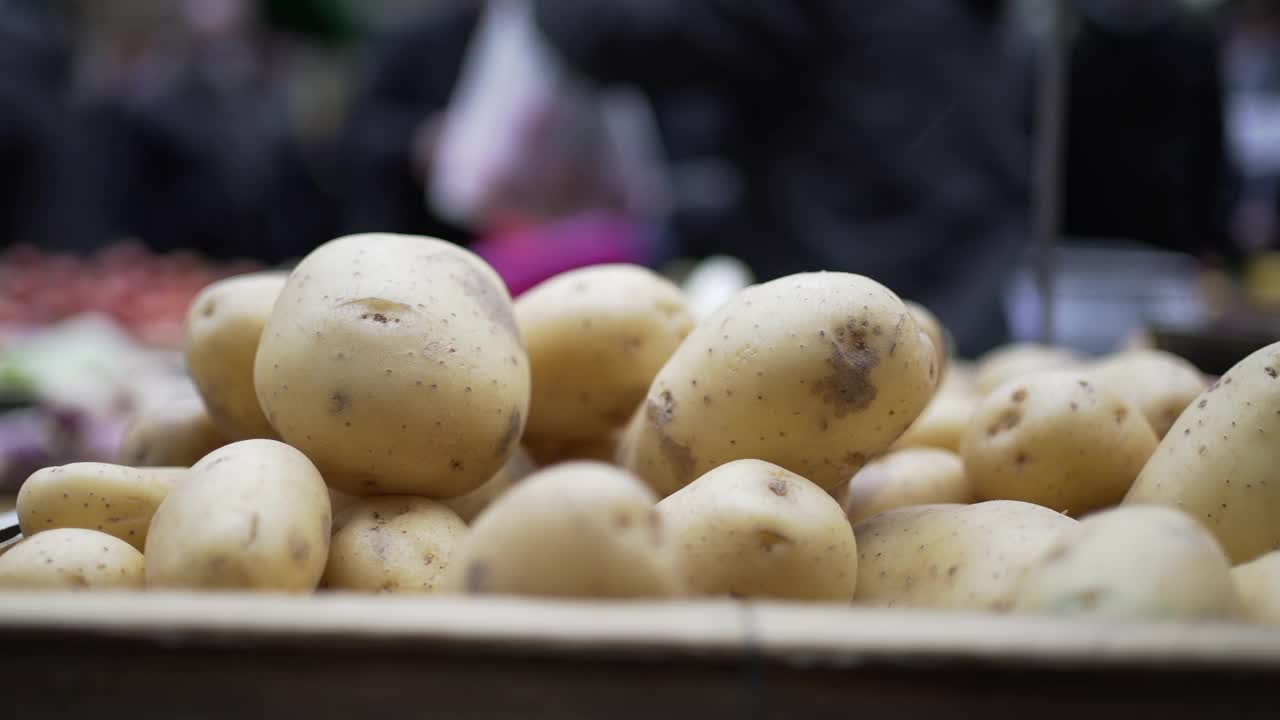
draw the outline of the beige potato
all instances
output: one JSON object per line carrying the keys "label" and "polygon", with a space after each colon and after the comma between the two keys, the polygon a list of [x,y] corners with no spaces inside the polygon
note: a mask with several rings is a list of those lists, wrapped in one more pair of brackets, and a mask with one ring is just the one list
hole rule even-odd
{"label": "beige potato", "polygon": [[1231,559],[1237,565],[1280,547],[1280,477],[1276,476],[1280,461],[1280,342],[1261,349],[1242,360],[1205,391],[1179,417],[1159,445],[1126,496],[1124,503],[1166,505],[1184,510],[1213,532]]}
{"label": "beige potato", "polygon": [[176,482],[190,472],[187,468],[135,468],[111,464],[86,462],[45,468],[33,473],[22,485],[17,498],[19,523],[25,533],[32,534],[58,528],[77,528],[97,530],[123,540],[141,552],[153,514]]}
{"label": "beige potato", "polygon": [[230,441],[214,424],[198,395],[194,393],[174,398],[169,402],[146,408],[135,415],[126,431],[118,453],[118,464],[134,467],[189,467],[201,458]]}
{"label": "beige potato", "polygon": [[622,439],[619,452],[621,463],[645,479],[661,495],[669,495],[710,470],[735,459],[758,459],[777,464],[829,490],[839,486],[872,457],[883,452],[906,429],[933,396],[938,376],[933,345],[897,296],[873,280],[846,272],[802,273],[748,288],[695,328],[660,371]]}
{"label": "beige potato", "polygon": [[982,396],[973,389],[971,378],[962,373],[957,363],[952,363],[933,398],[923,411],[893,445],[893,449],[931,447],[959,453],[962,437]]}
{"label": "beige potato", "polygon": [[336,516],[323,583],[328,589],[379,592],[431,592],[450,564],[467,526],[455,513],[443,504],[429,499],[406,496],[386,496],[362,499]]}
{"label": "beige potato", "polygon": [[260,406],[254,386],[254,362],[263,328],[285,283],[287,273],[275,271],[246,274],[223,279],[204,288],[194,299],[188,311],[186,324],[185,355],[188,372],[199,391],[214,423],[229,439],[276,438]]}
{"label": "beige potato", "polygon": [[519,448],[496,474],[482,485],[464,495],[442,501],[448,507],[456,513],[468,525],[486,508],[518,482],[533,472],[536,468],[524,448]]}
{"label": "beige potato", "polygon": [[652,271],[636,265],[614,264],[586,267],[557,275],[524,293],[514,304],[516,321],[528,349],[532,381],[530,415],[526,432],[529,443],[583,443],[607,436],[613,430],[624,425],[644,397],[655,375],[694,326],[681,289]]}
{"label": "beige potato", "polygon": [[656,498],[639,479],[614,466],[581,460],[543,469],[524,479],[478,516],[458,549],[444,581],[448,589],[474,594],[498,594],[589,598],[669,597],[678,593],[679,585],[670,547],[654,506]]}
{"label": "beige potato", "polygon": [[1119,619],[1176,619],[1185,620],[1229,618],[1239,614],[1239,602],[1227,559],[1217,541],[1191,517],[1179,511],[1161,507],[1123,506],[1085,517],[1077,525],[1061,533],[1022,579],[1014,599],[1015,610],[1066,615],[1080,614]]}
{"label": "beige potato", "polygon": [[143,585],[143,555],[128,543],[102,532],[77,528],[60,528],[33,534],[0,555],[0,590],[102,590],[141,589]]}
{"label": "beige potato", "polygon": [[1000,385],[1028,374],[1050,370],[1062,370],[1076,368],[1084,361],[1078,354],[1068,349],[1028,343],[1016,343],[996,348],[978,359],[973,379],[975,388],[980,394],[986,395]]}
{"label": "beige potato", "polygon": [[189,475],[178,482],[158,508],[152,520],[145,547],[146,582],[149,587],[304,592],[313,590],[320,580],[328,556],[332,515],[325,482],[313,464],[300,451],[274,440],[256,439],[236,442],[219,449],[194,464]]}
{"label": "beige potato", "polygon": [[900,507],[929,504],[965,504],[973,501],[973,491],[964,473],[963,460],[953,452],[936,448],[908,448],[891,452],[867,464],[835,495],[851,523],[855,523],[883,512]]}
{"label": "beige potato", "polygon": [[992,501],[969,505],[933,505],[905,507],[883,513],[853,525],[858,549],[857,604],[884,607],[909,607],[955,609],[1002,610],[1010,607],[1018,581],[1030,565],[1037,560],[1062,531],[1076,525],[1076,521],[1037,505],[1013,501]]}
{"label": "beige potato", "polygon": [[1098,385],[1126,399],[1141,411],[1159,438],[1163,438],[1176,419],[1207,386],[1206,378],[1189,362],[1173,354],[1157,350],[1134,350],[1113,355],[1103,359],[1089,370]]}
{"label": "beige potato", "polygon": [[338,238],[310,252],[291,273],[264,330],[255,363],[255,386],[264,412],[282,438],[309,456],[335,489],[358,495],[412,494],[436,498],[456,497],[476,488],[498,471],[520,442],[528,412],[530,386],[528,363],[504,283],[487,264],[467,250],[434,238],[370,233]]}
{"label": "beige potato", "polygon": [[724,595],[849,602],[853,596],[857,574],[857,552],[853,532],[839,505],[821,488],[802,477],[770,463],[750,459],[731,462],[712,470],[657,504],[658,512],[677,554],[677,563],[688,591],[695,595]]}
{"label": "beige potato", "polygon": [[1084,371],[1068,370],[1030,373],[998,387],[981,400],[962,441],[962,454],[966,473],[979,500],[1004,499],[1032,502],[1074,515],[1119,503],[1156,446],[1157,439],[1143,415],[1128,402],[1096,386]]}
{"label": "beige potato", "polygon": [[1265,554],[1247,563],[1235,567],[1231,573],[1241,599],[1244,617],[1254,622],[1274,624],[1280,624],[1280,551]]}
{"label": "beige potato", "polygon": [[526,435],[522,443],[533,461],[540,467],[573,460],[592,460],[612,462],[616,457],[623,430],[619,428],[610,430],[607,434],[584,440],[579,439],[569,440],[553,440],[545,438],[534,438]]}
{"label": "beige potato", "polygon": [[919,328],[928,335],[934,347],[936,364],[940,378],[945,378],[947,373],[950,350],[950,344],[946,330],[937,316],[927,308],[913,301],[908,300],[903,303],[915,320]]}
{"label": "beige potato", "polygon": [[335,518],[339,513],[360,500],[360,497],[347,494],[329,487],[327,490],[329,496],[331,511]]}

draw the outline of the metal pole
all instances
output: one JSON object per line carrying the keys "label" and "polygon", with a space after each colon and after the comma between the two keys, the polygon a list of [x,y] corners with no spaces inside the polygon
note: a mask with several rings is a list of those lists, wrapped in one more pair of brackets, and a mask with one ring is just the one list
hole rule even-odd
{"label": "metal pole", "polygon": [[1042,47],[1038,88],[1036,128],[1035,169],[1032,224],[1036,250],[1036,280],[1041,303],[1041,339],[1046,345],[1054,342],[1054,278],[1056,270],[1056,250],[1061,226],[1063,148],[1065,144],[1067,79],[1069,70],[1070,20],[1069,0],[1050,0],[1053,6],[1048,31]]}

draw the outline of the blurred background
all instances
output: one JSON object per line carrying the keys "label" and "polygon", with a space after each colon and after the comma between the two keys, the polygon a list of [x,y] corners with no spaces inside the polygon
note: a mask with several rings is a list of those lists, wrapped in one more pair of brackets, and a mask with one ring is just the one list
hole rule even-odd
{"label": "blurred background", "polygon": [[[22,478],[34,467],[110,454],[125,416],[135,407],[181,389],[182,320],[193,294],[216,278],[264,266],[285,266],[325,241],[346,233],[380,231],[434,235],[468,246],[492,263],[516,294],[559,271],[597,262],[637,262],[663,269],[707,304],[745,283],[818,268],[864,273],[931,308],[948,325],[957,355],[973,357],[1010,340],[1043,340],[1051,317],[1054,342],[1095,354],[1127,345],[1155,345],[1178,352],[1213,374],[1280,333],[1280,3],[1264,0],[1070,0],[1055,27],[1055,2],[1036,0],[775,0],[0,0],[0,477]],[[1032,235],[1043,186],[1046,61],[1059,49],[1061,163],[1051,172],[1060,238],[1051,254]],[[1051,291],[1036,282],[1036,268],[1052,269]]]}

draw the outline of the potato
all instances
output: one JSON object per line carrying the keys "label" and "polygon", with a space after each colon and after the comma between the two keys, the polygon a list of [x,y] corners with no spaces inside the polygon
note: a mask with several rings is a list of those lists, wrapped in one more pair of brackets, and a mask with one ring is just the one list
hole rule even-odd
{"label": "potato", "polygon": [[1075,515],[1120,502],[1158,442],[1143,415],[1128,402],[1096,386],[1082,370],[1034,372],[1003,384],[982,399],[961,442],[965,471],[979,500],[1004,499],[1032,502]]}
{"label": "potato", "polygon": [[532,380],[530,415],[526,431],[528,443],[581,443],[604,437],[624,424],[643,399],[653,378],[694,325],[680,288],[640,265],[594,265],[557,275],[526,292],[514,304],[516,321],[527,347]]}
{"label": "potato", "polygon": [[241,441],[222,447],[194,464],[189,475],[178,482],[154,514],[145,547],[145,569],[147,586],[163,588],[222,589],[302,592],[313,590],[320,580],[328,556],[331,524],[330,500],[322,477],[312,463],[298,450],[274,440],[256,439]]}
{"label": "potato", "polygon": [[124,541],[142,551],[153,514],[176,482],[190,472],[187,468],[134,468],[103,463],[84,462],[41,469],[30,476],[21,487],[17,500],[19,523],[25,533],[32,534],[58,528],[80,528],[101,531]]}
{"label": "potato", "polygon": [[514,485],[535,470],[535,466],[524,449],[520,447],[496,474],[482,485],[464,495],[442,501],[448,507],[456,513],[465,523],[470,524],[480,513]]}
{"label": "potato", "polygon": [[905,506],[929,504],[968,503],[973,501],[973,491],[965,475],[962,459],[952,452],[935,448],[910,448],[893,451],[874,460],[859,471],[836,495],[850,523],[855,523],[885,511]]}
{"label": "potato", "polygon": [[668,597],[679,591],[672,553],[654,507],[655,496],[639,479],[614,466],[581,460],[546,468],[524,479],[478,516],[456,553],[444,583],[449,589],[474,594],[499,594],[591,598]]}
{"label": "potato", "polygon": [[883,513],[853,525],[858,549],[858,573],[856,603],[870,606],[998,610],[1008,608],[1020,577],[1063,530],[1074,526],[1076,521],[1037,505],[1013,501],[991,501],[970,505],[933,505],[905,507]]}
{"label": "potato", "polygon": [[1120,619],[1197,619],[1230,618],[1239,612],[1239,602],[1227,559],[1214,537],[1183,512],[1163,507],[1125,506],[1090,515],[1059,535],[1023,578],[1013,600],[1015,610],[1060,614],[1081,614]]}
{"label": "potato", "polygon": [[335,517],[339,513],[360,500],[360,497],[347,494],[332,488],[327,488],[330,501],[331,512]]}
{"label": "potato", "polygon": [[1141,350],[1120,353],[1104,358],[1089,370],[1098,386],[1126,399],[1141,411],[1159,438],[1163,438],[1176,419],[1207,386],[1206,378],[1189,362],[1173,354],[1156,350]]}
{"label": "potato", "polygon": [[118,453],[118,464],[134,467],[188,467],[212,451],[228,443],[229,439],[215,426],[198,395],[193,392],[172,399],[168,402],[144,409],[135,415],[126,431]]}
{"label": "potato", "polygon": [[885,450],[919,414],[935,391],[938,372],[932,343],[894,293],[870,279],[847,273],[802,273],[748,288],[695,328],[660,371],[622,439],[619,454],[621,463],[644,478],[661,495],[669,495],[710,470],[733,460],[751,458],[777,464],[830,490],[848,480],[866,461]]}
{"label": "potato", "polygon": [[606,462],[613,462],[617,455],[619,444],[623,433],[623,429],[611,429],[607,434],[588,439],[554,440],[543,438],[533,438],[526,435],[522,443],[534,463],[541,467],[573,460],[594,460]]}
{"label": "potato", "polygon": [[677,548],[677,563],[689,593],[697,595],[725,595],[850,602],[855,589],[857,552],[853,532],[839,505],[825,491],[804,478],[773,464],[745,458],[717,467],[658,503],[657,508],[671,543]]}
{"label": "potato", "polygon": [[1241,599],[1244,617],[1254,622],[1280,624],[1280,551],[1265,554],[1247,563],[1235,567],[1231,573]]}
{"label": "potato", "polygon": [[985,395],[1006,382],[1034,372],[1075,368],[1082,363],[1082,358],[1076,353],[1067,349],[1027,343],[1016,343],[997,348],[989,352],[978,360],[973,379],[975,388],[981,394]]}
{"label": "potato", "polygon": [[309,456],[334,488],[357,495],[413,494],[436,498],[456,497],[476,488],[495,474],[519,444],[528,415],[529,368],[504,283],[488,265],[466,250],[433,238],[384,234],[346,236],[320,246],[303,259],[289,277],[264,330],[255,363],[255,386],[265,414],[283,439]]}
{"label": "potato", "polygon": [[185,348],[187,369],[202,397],[212,420],[229,439],[276,438],[261,408],[254,388],[254,362],[263,328],[287,277],[285,272],[260,272],[230,277],[207,286],[194,299],[187,314]]}
{"label": "potato", "polygon": [[948,365],[948,360],[951,346],[945,329],[940,320],[928,309],[918,303],[909,300],[904,302],[906,309],[911,313],[919,328],[928,335],[934,347],[936,364],[940,378],[945,378]]}
{"label": "potato", "polygon": [[965,377],[956,363],[952,363],[933,398],[924,410],[892,446],[894,449],[924,447],[933,447],[959,453],[961,440],[981,396],[973,389],[970,378]]}
{"label": "potato", "polygon": [[362,499],[336,516],[327,565],[323,577],[324,586],[331,589],[388,592],[431,592],[451,561],[467,526],[454,512],[440,502],[409,496],[385,496]]}
{"label": "potato", "polygon": [[1125,498],[1125,503],[1170,505],[1188,512],[1215,534],[1234,564],[1239,564],[1280,547],[1280,480],[1276,468],[1280,466],[1280,342],[1261,349],[1242,360],[1205,391],[1179,417],[1159,445]]}
{"label": "potato", "polygon": [[98,531],[78,528],[60,528],[32,534],[0,556],[0,590],[96,590],[139,589],[143,588],[143,554],[122,540]]}

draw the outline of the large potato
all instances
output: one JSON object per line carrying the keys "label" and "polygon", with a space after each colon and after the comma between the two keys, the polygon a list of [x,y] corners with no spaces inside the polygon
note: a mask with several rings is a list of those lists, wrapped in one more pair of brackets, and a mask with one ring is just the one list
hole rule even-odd
{"label": "large potato", "polygon": [[195,297],[187,313],[185,355],[188,372],[199,391],[213,421],[226,436],[232,439],[276,437],[260,406],[254,387],[254,361],[263,328],[288,275],[283,272],[262,272],[231,277],[211,284]]}
{"label": "large potato", "polygon": [[193,392],[172,399],[168,402],[145,408],[135,415],[126,431],[118,453],[118,463],[134,467],[188,467],[212,451],[228,443],[228,439],[215,425],[198,395]]}
{"label": "large potato", "polygon": [[1191,363],[1173,354],[1156,350],[1134,350],[1113,355],[1103,359],[1093,366],[1090,372],[1098,385],[1129,401],[1142,412],[1159,438],[1163,438],[1177,418],[1205,388],[1207,383],[1204,377]]}
{"label": "large potato", "polygon": [[933,345],[895,294],[867,277],[831,272],[794,275],[748,288],[695,328],[659,373],[621,441],[619,460],[649,482],[660,495],[669,495],[711,469],[735,459],[754,458],[777,464],[830,490],[848,480],[870,458],[884,451],[920,413],[934,392],[938,374]]}
{"label": "large potato", "polygon": [[0,589],[47,590],[94,590],[139,589],[143,588],[143,555],[136,549],[118,538],[93,530],[74,528],[60,528],[33,534],[0,555]]}
{"label": "large potato", "polygon": [[692,328],[693,322],[680,288],[649,270],[635,265],[600,265],[574,270],[555,276],[521,295],[514,305],[517,325],[527,346],[532,379],[532,393],[527,433],[530,442],[589,440],[602,437],[625,423],[644,397],[655,375]]}
{"label": "large potato", "polygon": [[644,484],[627,472],[602,463],[581,461],[561,464],[532,474],[499,498],[475,520],[456,553],[445,583],[449,589],[475,594],[499,594],[594,598],[662,597],[675,595],[679,589],[672,553],[654,506],[656,498]]}
{"label": "large potato", "polygon": [[174,487],[154,514],[145,547],[147,586],[166,588],[259,590],[298,592],[314,590],[321,577],[328,555],[331,525],[330,499],[322,477],[311,462],[296,449],[274,440],[256,439],[229,444],[202,459]]}
{"label": "large potato", "polygon": [[362,499],[336,516],[323,583],[329,589],[387,592],[431,592],[450,564],[457,546],[467,529],[466,524],[451,510],[440,502],[409,496],[384,496]]}
{"label": "large potato", "polygon": [[520,447],[511,457],[490,479],[475,489],[463,495],[441,501],[457,514],[464,522],[469,524],[486,508],[495,500],[510,489],[514,484],[530,474],[536,469],[525,450]]}
{"label": "large potato", "polygon": [[893,445],[894,449],[924,447],[933,447],[959,453],[963,435],[982,396],[974,389],[970,374],[963,370],[959,362],[952,362],[942,379],[935,395],[923,411]]}
{"label": "large potato", "polygon": [[1214,533],[1234,563],[1242,563],[1280,547],[1280,446],[1280,342],[1258,350],[1237,364],[1208,389],[1177,419],[1143,469],[1125,499],[1125,503],[1166,505],[1185,510]]}
{"label": "large potato", "polygon": [[916,321],[919,328],[929,336],[934,348],[936,364],[940,378],[945,378],[947,373],[950,344],[946,330],[937,316],[924,306],[910,300],[904,301],[904,305]]}
{"label": "large potato", "polygon": [[1082,358],[1072,350],[1029,343],[1016,343],[993,349],[978,360],[973,378],[975,389],[981,394],[986,394],[1000,385],[1028,374],[1050,370],[1073,369],[1082,363]]}
{"label": "large potato", "polygon": [[261,405],[280,436],[312,459],[336,489],[359,495],[410,494],[443,499],[464,494],[491,478],[518,446],[528,414],[530,372],[504,283],[488,265],[468,251],[433,238],[372,233],[345,237],[322,245],[304,258],[289,277],[264,331],[255,364],[255,383]]}
{"label": "large potato", "polygon": [[1021,575],[1037,560],[1062,531],[1076,525],[1076,521],[1037,505],[1013,501],[991,501],[970,505],[936,505],[905,507],[879,514],[853,526],[858,549],[857,603],[874,606],[996,610],[1008,609]]}
{"label": "large potato", "polygon": [[45,468],[31,475],[22,485],[17,500],[19,523],[24,533],[31,534],[57,528],[77,528],[98,530],[122,540],[142,551],[153,514],[176,482],[189,473],[187,468],[135,468],[109,464],[88,462]]}
{"label": "large potato", "polygon": [[1232,570],[1232,575],[1241,599],[1244,617],[1255,622],[1280,624],[1280,550],[1259,557]]}
{"label": "large potato", "polygon": [[1061,534],[1023,577],[1014,599],[1015,610],[1060,614],[1084,614],[1113,618],[1180,619],[1228,618],[1239,613],[1239,603],[1226,556],[1214,538],[1190,517],[1171,508],[1124,506],[1088,516]]}
{"label": "large potato", "polygon": [[1004,499],[1032,502],[1075,515],[1120,502],[1158,442],[1146,419],[1130,403],[1096,386],[1082,370],[1034,372],[1001,385],[982,399],[961,442],[965,471],[979,500]]}
{"label": "large potato", "polygon": [[965,475],[963,463],[959,456],[952,452],[936,448],[908,448],[891,452],[865,465],[836,495],[851,524],[889,510],[910,505],[965,503],[973,502],[973,491]]}
{"label": "large potato", "polygon": [[694,595],[725,595],[850,602],[855,589],[857,554],[853,532],[839,505],[824,490],[796,474],[766,462],[748,459],[731,462],[712,470],[658,503],[657,509],[676,552],[686,588]]}

